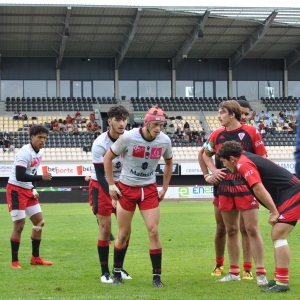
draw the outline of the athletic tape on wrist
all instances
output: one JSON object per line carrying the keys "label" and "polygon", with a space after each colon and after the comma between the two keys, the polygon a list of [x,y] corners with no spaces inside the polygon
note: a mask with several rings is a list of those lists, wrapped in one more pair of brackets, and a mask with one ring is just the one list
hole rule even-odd
{"label": "athletic tape on wrist", "polygon": [[115,184],[113,185],[109,185],[109,190],[112,191],[116,191],[117,193],[117,194],[121,195],[121,193],[117,186]]}

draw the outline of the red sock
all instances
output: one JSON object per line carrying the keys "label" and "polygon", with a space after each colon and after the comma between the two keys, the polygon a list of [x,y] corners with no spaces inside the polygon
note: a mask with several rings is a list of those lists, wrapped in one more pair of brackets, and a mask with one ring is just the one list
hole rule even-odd
{"label": "red sock", "polygon": [[266,275],[266,271],[264,267],[257,267],[256,270],[256,274],[257,276],[261,274],[264,275]]}
{"label": "red sock", "polygon": [[240,274],[240,270],[239,266],[230,265],[229,273],[230,273],[237,276]]}
{"label": "red sock", "polygon": [[244,271],[248,271],[251,272],[252,268],[252,262],[244,262],[243,266],[244,270]]}
{"label": "red sock", "polygon": [[276,281],[277,281],[284,284],[288,284],[289,278],[289,269],[287,268],[276,268],[276,278],[275,276]]}
{"label": "red sock", "polygon": [[224,264],[224,257],[220,257],[222,258],[216,258],[216,265],[219,266],[223,266]]}

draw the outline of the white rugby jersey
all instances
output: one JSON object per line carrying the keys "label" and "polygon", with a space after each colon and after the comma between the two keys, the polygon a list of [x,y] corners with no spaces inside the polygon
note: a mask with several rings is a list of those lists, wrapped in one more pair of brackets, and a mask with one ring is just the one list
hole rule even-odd
{"label": "white rugby jersey", "polygon": [[120,155],[122,152],[124,156],[124,162],[120,178],[120,181],[125,184],[131,186],[136,186],[153,184],[156,180],[155,171],[161,156],[167,160],[172,158],[173,156],[170,138],[162,132],[152,141],[146,141],[141,134],[141,128],[135,128],[124,133],[110,148],[115,155]]}
{"label": "white rugby jersey", "polygon": [[23,146],[20,150],[15,156],[14,164],[13,165],[12,172],[9,178],[8,183],[28,189],[32,189],[34,187],[33,186],[32,182],[26,182],[18,181],[16,178],[16,167],[19,166],[26,168],[26,174],[31,175],[36,175],[37,173],[38,168],[42,160],[43,152],[43,150],[39,150],[38,154],[33,148],[31,144],[28,144]]}
{"label": "white rugby jersey", "polygon": [[[109,134],[109,131],[103,133],[99,136],[97,138],[94,142],[92,148],[92,160],[93,164],[103,164],[103,160],[104,156],[113,143],[114,143],[111,138]],[[112,161],[113,165],[113,171],[114,181],[118,183],[123,164],[123,155],[120,155],[117,157]],[[92,173],[91,177],[92,179],[97,181],[97,177],[96,175],[95,168],[94,167]]]}

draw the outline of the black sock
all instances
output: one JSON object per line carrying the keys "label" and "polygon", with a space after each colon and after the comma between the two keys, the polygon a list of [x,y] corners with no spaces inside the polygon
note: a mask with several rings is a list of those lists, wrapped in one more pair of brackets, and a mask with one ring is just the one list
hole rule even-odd
{"label": "black sock", "polygon": [[18,255],[20,243],[20,240],[16,239],[12,239],[12,238],[10,239],[11,243],[11,247],[12,257],[12,262],[18,261]]}
{"label": "black sock", "polygon": [[161,275],[162,255],[162,250],[161,248],[159,249],[150,249],[150,257],[152,264],[153,272],[153,279],[156,275],[159,276]]}
{"label": "black sock", "polygon": [[109,253],[109,241],[102,241],[98,240],[98,252],[99,258],[102,274],[103,275],[107,272],[109,273],[108,261]]}
{"label": "black sock", "polygon": [[[114,247],[114,275],[118,275],[121,276],[121,273],[120,273],[122,268],[126,252],[127,248],[127,244],[124,248],[120,249]],[[119,273],[119,274],[115,274],[115,273]]]}
{"label": "black sock", "polygon": [[35,257],[39,257],[39,249],[41,241],[42,240],[37,240],[32,238],[32,255]]}

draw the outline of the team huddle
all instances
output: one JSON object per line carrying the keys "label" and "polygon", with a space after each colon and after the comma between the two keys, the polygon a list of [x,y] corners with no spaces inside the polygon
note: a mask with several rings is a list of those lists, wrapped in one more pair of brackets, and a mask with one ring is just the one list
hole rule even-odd
{"label": "team huddle", "polygon": [[[300,196],[300,181],[290,173],[267,159],[267,153],[257,128],[244,124],[250,109],[249,104],[245,101],[225,101],[220,104],[218,117],[222,127],[213,132],[203,146],[199,154],[199,163],[206,181],[214,187],[214,208],[216,223],[216,234],[215,239],[216,261],[212,276],[222,276],[224,269],[224,258],[226,235],[230,267],[227,275],[218,281],[222,282],[253,279],[252,270],[252,257],[255,263],[257,284],[264,288],[260,292],[281,292],[289,290],[289,267],[290,257],[287,237],[300,218],[300,208],[298,204]],[[115,105],[108,110],[109,130],[101,134],[94,142],[92,147],[93,171],[89,185],[89,203],[98,223],[99,229],[97,247],[101,271],[100,281],[104,283],[121,284],[123,280],[132,279],[123,266],[130,239],[131,225],[136,206],[138,206],[147,228],[149,240],[149,254],[152,265],[152,285],[157,288],[162,288],[162,245],[160,240],[158,227],[160,217],[159,204],[164,198],[168,188],[172,174],[173,158],[171,142],[169,138],[162,130],[166,120],[164,112],[159,107],[153,107],[146,113],[143,127],[125,131],[129,112],[121,105]],[[31,237],[32,241],[31,265],[52,265],[52,262],[43,260],[39,253],[39,249],[44,222],[35,185],[36,181],[52,179],[51,173],[36,176],[42,157],[42,149],[45,144],[48,131],[45,127],[38,125],[30,129],[30,144],[24,146],[16,155],[12,173],[7,184],[7,202],[14,226],[11,238],[12,268],[21,268],[18,256],[21,235],[25,222],[25,215],[29,217],[33,225]],[[272,226],[271,236],[274,243],[275,265],[275,279],[268,282],[264,265],[264,245],[259,231],[258,220],[258,212],[259,202],[271,212],[269,222]],[[108,263],[112,212],[116,215],[118,234],[114,245],[113,268],[111,273]],[[162,189],[158,193],[155,171],[161,156],[165,163]],[[241,229],[244,261],[242,277],[240,276],[239,261],[240,252],[239,229]],[[216,154],[216,160],[211,159]]]}

